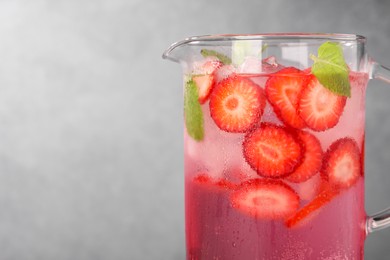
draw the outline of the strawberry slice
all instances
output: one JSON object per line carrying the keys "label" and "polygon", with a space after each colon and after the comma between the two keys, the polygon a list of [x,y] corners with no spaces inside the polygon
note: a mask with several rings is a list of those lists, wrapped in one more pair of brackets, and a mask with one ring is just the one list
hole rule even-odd
{"label": "strawberry slice", "polygon": [[309,179],[314,175],[321,169],[323,153],[319,140],[313,135],[307,132],[303,131],[297,131],[297,135],[299,139],[302,143],[305,150],[302,163],[298,166],[294,172],[286,177],[286,181],[287,180],[291,182],[298,183],[303,182]]}
{"label": "strawberry slice", "polygon": [[339,189],[346,189],[350,187],[355,184],[360,176],[362,175],[361,158],[358,146],[355,140],[347,137],[339,139],[333,143],[331,145],[326,153],[324,157],[324,162],[323,167],[321,171],[322,177],[330,183],[334,188]]}
{"label": "strawberry slice", "polygon": [[258,128],[246,135],[243,144],[243,153],[246,160],[251,167],[261,176],[275,178],[283,177],[293,172],[301,162],[304,153],[304,149],[299,142],[286,128],[268,123],[262,123]]}
{"label": "strawberry slice", "polygon": [[207,74],[205,75],[197,75],[193,76],[193,80],[195,83],[198,89],[198,96],[199,94],[198,100],[200,104],[205,104],[208,99],[215,82],[215,79],[213,74]]}
{"label": "strawberry slice", "polygon": [[217,188],[227,190],[233,190],[235,189],[237,185],[231,182],[221,178],[221,179],[216,180],[210,177],[207,173],[203,172],[199,173],[194,177],[193,182],[201,185],[206,186],[210,188]]}
{"label": "strawberry slice", "polygon": [[197,74],[192,77],[192,78],[196,85],[198,89],[198,93],[199,97],[198,100],[200,104],[204,104],[208,99],[214,85],[215,85],[216,79],[216,70],[223,65],[222,64],[221,62],[216,60],[211,60],[206,62],[202,65],[202,66],[200,70],[202,74]]}
{"label": "strawberry slice", "polygon": [[310,202],[303,207],[298,211],[291,217],[287,219],[285,223],[287,227],[292,228],[302,224],[308,221],[309,217],[313,217],[317,211],[329,202],[336,196],[339,194],[339,190],[333,190],[325,180],[321,185],[321,189],[317,196]]}
{"label": "strawberry slice", "polygon": [[273,107],[275,112],[282,121],[288,125],[297,128],[301,128],[305,127],[305,123],[298,114],[298,96],[304,86],[305,81],[307,76],[301,71],[293,67],[287,67],[275,73],[270,76],[266,83],[265,90],[267,97],[269,101]]}
{"label": "strawberry slice", "polygon": [[337,95],[332,92],[324,87],[317,79],[313,74],[310,78],[307,84],[303,89],[299,96],[298,107],[298,111],[300,116],[304,121],[309,128],[316,131],[323,131],[331,128],[335,126],[338,122],[340,117],[343,112],[346,101],[346,97]]}
{"label": "strawberry slice", "polygon": [[361,167],[361,160],[358,145],[352,138],[343,138],[334,142],[329,148],[324,157],[324,161],[321,173],[323,179],[319,194],[309,203],[301,209],[292,217],[285,222],[288,227],[293,227],[302,222],[307,220],[309,216],[311,216],[326,204],[342,192],[356,183],[362,172]]}
{"label": "strawberry slice", "polygon": [[221,129],[228,132],[234,132],[236,133],[248,131],[255,124],[259,121],[263,113],[266,101],[265,102],[265,97],[262,89],[251,80],[237,75],[232,75],[216,85],[210,97],[210,114],[217,126]]}
{"label": "strawberry slice", "polygon": [[240,185],[238,189],[232,193],[230,198],[231,200],[232,207],[243,213],[255,218],[262,219],[284,219],[292,215],[299,208],[299,197],[293,189],[283,182],[279,180],[265,179],[252,179]]}
{"label": "strawberry slice", "polygon": [[212,178],[206,173],[198,173],[193,179],[193,180],[195,183],[204,184],[211,184],[212,182]]}

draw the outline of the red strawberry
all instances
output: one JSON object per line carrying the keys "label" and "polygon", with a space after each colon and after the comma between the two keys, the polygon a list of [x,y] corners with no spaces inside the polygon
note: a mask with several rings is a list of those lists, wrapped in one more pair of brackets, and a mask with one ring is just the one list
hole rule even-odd
{"label": "red strawberry", "polygon": [[223,189],[232,190],[236,188],[236,185],[224,179],[221,179],[215,180],[212,178],[206,173],[199,173],[198,175],[194,177],[193,182],[196,183],[206,186],[207,186],[210,188],[216,188]]}
{"label": "red strawberry", "polygon": [[279,180],[265,179],[252,179],[252,180],[245,182],[235,191],[230,195],[232,207],[249,216],[261,219],[284,219],[292,215],[299,207],[299,197],[293,189],[286,184]]}
{"label": "red strawberry", "polygon": [[298,111],[300,116],[304,121],[308,127],[316,131],[323,131],[330,128],[334,127],[338,122],[343,110],[346,103],[346,97],[337,95],[332,92],[324,87],[317,79],[313,74],[308,81],[307,86],[303,88],[303,89],[299,96],[298,107]]}
{"label": "red strawberry", "polygon": [[207,101],[210,94],[215,81],[214,76],[213,74],[208,75],[208,74],[204,75],[197,75],[193,76],[193,80],[198,89],[198,93],[199,97],[198,100],[200,104],[204,104]]}
{"label": "red strawberry", "polygon": [[198,89],[198,93],[199,97],[198,99],[200,104],[204,104],[208,99],[216,80],[216,76],[215,74],[217,69],[223,65],[220,61],[212,60],[204,63],[201,68],[201,74],[197,74],[192,77],[192,78],[196,85]]}
{"label": "red strawberry", "polygon": [[361,160],[362,161],[357,143],[353,139],[349,138],[341,138],[334,142],[329,148],[325,155],[324,160],[323,166],[321,172],[323,178],[329,182],[334,188],[341,189],[345,189],[350,187],[357,182],[358,178],[362,175]]}
{"label": "red strawberry", "polygon": [[301,223],[308,219],[308,217],[313,215],[314,213],[325,205],[329,202],[336,196],[339,194],[339,191],[335,190],[332,189],[326,181],[324,181],[322,185],[321,189],[318,195],[310,202],[298,211],[291,217],[285,222],[286,226],[290,228],[297,226],[297,224]]}
{"label": "red strawberry", "polygon": [[287,67],[275,73],[270,76],[266,83],[265,89],[267,97],[269,101],[273,107],[275,112],[282,121],[291,126],[295,128],[301,128],[305,127],[305,124],[298,114],[297,107],[298,109],[298,96],[302,89],[304,85],[306,77],[300,70],[293,67]]}
{"label": "red strawberry", "polygon": [[194,177],[193,181],[196,183],[203,184],[211,184],[212,182],[212,180],[210,176],[206,173],[199,173]]}
{"label": "red strawberry", "polygon": [[228,132],[246,132],[256,124],[260,119],[263,113],[265,105],[265,97],[262,89],[251,80],[237,75],[233,75],[217,84],[210,97],[210,114],[217,126],[221,129]]}
{"label": "red strawberry", "polygon": [[304,152],[304,150],[294,136],[283,127],[267,123],[263,123],[258,128],[246,135],[243,145],[243,153],[246,160],[251,167],[260,175],[264,177],[269,177],[276,178],[285,176],[293,172],[301,162]]}
{"label": "red strawberry", "polygon": [[344,190],[355,184],[361,174],[361,160],[358,147],[355,141],[350,138],[342,138],[333,143],[325,154],[323,166],[321,172],[323,179],[319,194],[309,203],[301,209],[292,217],[286,221],[286,224],[289,228],[295,226],[304,220],[330,201]]}
{"label": "red strawberry", "polygon": [[286,180],[297,183],[299,182],[303,182],[307,180],[317,173],[321,168],[323,153],[319,140],[313,135],[307,132],[303,131],[297,131],[297,135],[299,139],[303,144],[305,151],[302,163],[298,166],[294,172],[286,177]]}
{"label": "red strawberry", "polygon": [[219,188],[221,188],[227,190],[232,190],[236,189],[237,185],[229,181],[224,179],[221,179],[214,183],[216,184],[215,185]]}

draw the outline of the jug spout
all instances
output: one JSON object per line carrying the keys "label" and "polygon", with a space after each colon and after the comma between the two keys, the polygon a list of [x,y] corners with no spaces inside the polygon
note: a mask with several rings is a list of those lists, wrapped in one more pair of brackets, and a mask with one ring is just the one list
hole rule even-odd
{"label": "jug spout", "polygon": [[162,58],[170,60],[179,63],[185,68],[191,68],[206,58],[215,59],[219,60],[223,64],[228,65],[232,64],[238,66],[244,63],[245,58],[249,57],[260,61],[268,56],[269,57],[273,56],[272,49],[278,51],[278,45],[270,44],[271,43],[280,40],[281,35],[244,35],[225,34],[221,35],[207,35],[190,37],[174,43],[163,53]]}
{"label": "jug spout", "polygon": [[199,61],[209,56],[215,56],[225,64],[228,64],[232,62],[230,57],[232,53],[232,48],[237,49],[235,45],[239,44],[240,49],[242,49],[241,42],[243,40],[256,40],[257,43],[262,41],[256,36],[248,37],[250,36],[228,35],[206,35],[190,37],[184,39],[180,41],[174,43],[163,53],[162,58],[170,60],[179,63],[183,65],[187,64],[190,65],[194,62]]}
{"label": "jug spout", "polygon": [[162,58],[170,60],[179,63],[185,68],[189,68],[196,66],[197,62],[201,61],[208,57],[213,57],[219,60],[224,64],[228,65],[232,63],[240,63],[245,55],[255,54],[253,55],[261,58],[263,47],[263,37],[256,35],[228,35],[207,35],[190,37],[174,43],[163,53]]}
{"label": "jug spout", "polygon": [[181,64],[188,63],[190,58],[193,57],[193,53],[197,48],[192,48],[195,46],[199,44],[199,36],[195,37],[192,37],[186,38],[180,41],[173,43],[169,48],[164,51],[163,56],[162,54],[163,59],[167,59]]}

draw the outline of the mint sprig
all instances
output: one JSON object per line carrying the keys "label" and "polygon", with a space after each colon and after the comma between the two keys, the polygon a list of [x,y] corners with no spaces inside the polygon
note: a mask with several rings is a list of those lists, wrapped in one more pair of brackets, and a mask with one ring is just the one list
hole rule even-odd
{"label": "mint sprig", "polygon": [[204,121],[201,106],[198,100],[198,88],[193,80],[189,80],[185,86],[184,101],[184,111],[185,123],[187,132],[194,140],[199,141],[203,140],[204,136]]}
{"label": "mint sprig", "polygon": [[344,59],[342,47],[338,43],[332,42],[325,42],[319,47],[318,52],[318,57],[310,54],[310,58],[314,61],[311,71],[322,85],[337,95],[351,97],[351,89],[349,79],[349,69]]}
{"label": "mint sprig", "polygon": [[227,56],[221,53],[214,50],[204,49],[201,50],[201,55],[206,58],[207,57],[215,57],[224,64],[228,65],[232,63],[232,60]]}

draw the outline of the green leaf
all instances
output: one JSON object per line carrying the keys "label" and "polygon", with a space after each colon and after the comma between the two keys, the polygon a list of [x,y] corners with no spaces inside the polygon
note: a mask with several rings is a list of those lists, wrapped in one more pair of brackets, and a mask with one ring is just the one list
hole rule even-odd
{"label": "green leaf", "polygon": [[326,88],[338,95],[350,97],[351,95],[351,91],[349,79],[349,69],[344,59],[342,48],[338,43],[330,42],[325,42],[319,47],[318,52],[318,57],[311,55],[310,57],[314,62],[311,70],[321,84]]}
{"label": "green leaf", "polygon": [[184,97],[184,111],[185,123],[187,131],[190,136],[197,141],[203,140],[204,136],[204,130],[203,115],[202,111],[201,106],[198,100],[198,89],[194,81],[192,79],[186,83]]}
{"label": "green leaf", "polygon": [[261,56],[263,52],[265,52],[269,46],[267,45],[269,44],[263,44],[260,49],[258,56]]}
{"label": "green leaf", "polygon": [[219,60],[224,64],[228,65],[232,63],[231,59],[227,56],[214,50],[202,49],[201,51],[201,55],[204,57],[215,57]]}

